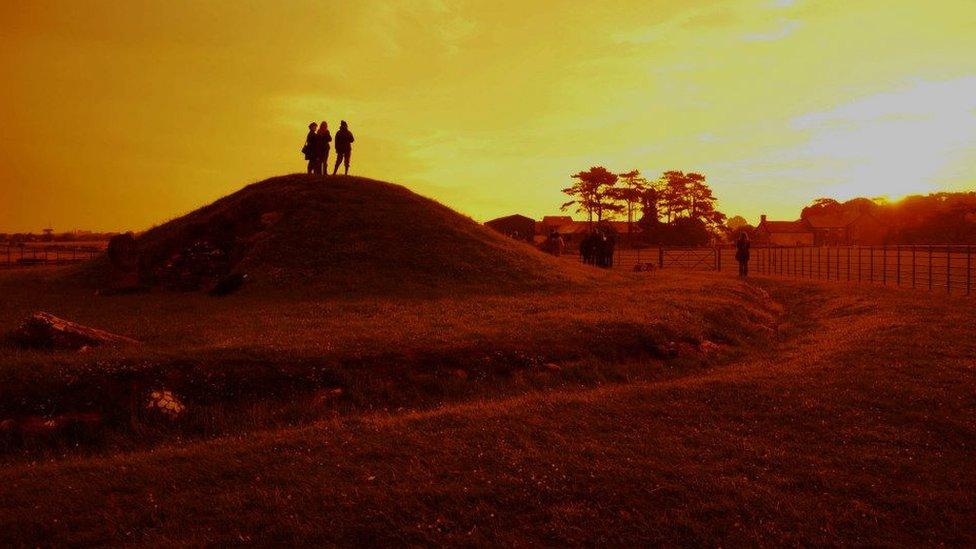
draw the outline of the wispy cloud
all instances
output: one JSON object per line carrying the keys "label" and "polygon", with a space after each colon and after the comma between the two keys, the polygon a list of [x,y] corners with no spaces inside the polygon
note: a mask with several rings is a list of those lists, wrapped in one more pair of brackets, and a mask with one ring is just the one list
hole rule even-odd
{"label": "wispy cloud", "polygon": [[764,41],[764,42],[781,40],[791,35],[797,29],[802,25],[798,20],[788,20],[783,22],[775,29],[766,32],[745,34],[742,39],[748,42]]}

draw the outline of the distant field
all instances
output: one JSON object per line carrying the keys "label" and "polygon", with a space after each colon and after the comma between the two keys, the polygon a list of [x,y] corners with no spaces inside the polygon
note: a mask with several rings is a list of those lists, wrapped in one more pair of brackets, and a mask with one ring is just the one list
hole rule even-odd
{"label": "distant field", "polygon": [[[26,310],[41,308],[146,341],[138,351],[46,354],[1,349],[4,400],[29,398],[36,384],[79,388],[97,368],[144,368],[144,361],[190,365],[215,377],[263,373],[238,368],[249,360],[277,373],[317,364],[334,364],[332,381],[347,389],[341,404],[321,409],[289,392],[308,412],[274,420],[268,406],[209,408],[213,421],[224,419],[224,432],[200,441],[201,433],[117,433],[89,450],[62,448],[69,457],[37,462],[36,457],[11,455],[0,471],[0,542],[15,545],[136,543],[418,545],[438,544],[733,545],[973,545],[976,541],[976,478],[971,473],[976,441],[976,321],[970,302],[933,294],[792,280],[737,280],[725,274],[668,272],[645,273],[575,292],[413,301],[353,300],[239,301],[160,293],[97,299],[71,291],[51,291],[43,277],[0,274],[0,292],[17,298],[0,302],[0,329],[11,327]],[[655,355],[654,349],[672,339],[681,344],[677,359]],[[135,434],[158,441],[148,450],[125,440]],[[718,353],[708,357],[699,350],[703,341],[717,342]],[[235,412],[250,418],[235,427],[225,417]]]}

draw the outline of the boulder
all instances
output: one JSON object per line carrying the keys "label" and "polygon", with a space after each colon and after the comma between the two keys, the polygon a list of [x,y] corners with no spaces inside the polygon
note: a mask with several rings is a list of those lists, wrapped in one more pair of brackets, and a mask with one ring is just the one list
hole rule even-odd
{"label": "boulder", "polygon": [[222,278],[212,287],[208,293],[212,296],[219,297],[230,295],[240,289],[248,279],[247,273],[232,273]]}
{"label": "boulder", "polygon": [[55,316],[45,312],[34,312],[11,335],[12,339],[22,347],[36,348],[78,350],[106,344],[133,344],[138,342],[134,339],[78,324]]}

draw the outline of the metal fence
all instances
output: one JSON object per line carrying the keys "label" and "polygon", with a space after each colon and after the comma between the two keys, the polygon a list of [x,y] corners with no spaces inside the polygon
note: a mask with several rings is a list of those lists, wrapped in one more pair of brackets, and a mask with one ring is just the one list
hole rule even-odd
{"label": "metal fence", "polygon": [[613,255],[612,268],[619,269],[637,271],[666,268],[676,268],[696,270],[721,270],[722,250],[716,247],[676,247],[654,246],[636,246],[638,247],[617,248]]}
{"label": "metal fence", "polygon": [[[885,246],[801,246],[753,247],[751,251],[750,274],[859,283],[870,283],[896,287],[922,289],[957,294],[972,295],[976,282],[976,245],[889,245]],[[612,268],[637,271],[671,268],[736,272],[735,248],[731,246],[709,247],[684,247],[647,246],[616,249]]]}
{"label": "metal fence", "polygon": [[52,265],[75,263],[92,259],[102,251],[98,246],[71,246],[49,245],[15,244],[0,244],[0,266],[19,266]]}
{"label": "metal fence", "polygon": [[812,247],[797,246],[753,248],[749,271],[762,275],[829,280],[857,283],[869,283],[970,295],[973,289],[976,245],[893,245],[885,246]]}

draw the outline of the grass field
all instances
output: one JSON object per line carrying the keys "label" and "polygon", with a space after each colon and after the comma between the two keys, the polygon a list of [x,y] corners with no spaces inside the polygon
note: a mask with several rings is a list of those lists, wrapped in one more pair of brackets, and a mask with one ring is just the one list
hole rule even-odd
{"label": "grass field", "polygon": [[[104,299],[46,289],[44,277],[0,279],[6,299],[0,306],[0,328],[10,328],[27,309],[38,308],[142,339],[143,347],[83,355],[2,350],[4,399],[41,394],[30,389],[36,382],[67,399],[97,364],[125,370],[146,361],[254,375],[239,364],[271,363],[276,373],[324,362],[349,399],[325,413],[283,418],[235,403],[199,405],[224,423],[208,432],[177,429],[138,442],[147,432],[122,430],[76,447],[14,448],[0,474],[0,540],[6,544],[310,543],[371,544],[615,544],[753,545],[760,544],[972,545],[976,540],[976,478],[970,473],[976,460],[976,330],[971,303],[918,293],[787,280],[739,281],[724,275],[658,272],[639,277],[617,277],[570,292],[395,302],[374,299],[268,302],[243,297],[237,302],[161,294]],[[659,345],[680,342],[679,358],[661,357]],[[496,349],[501,350],[488,369],[477,366]],[[705,340],[720,344],[715,354],[700,351]],[[242,423],[227,418],[242,412],[253,418]]]}

